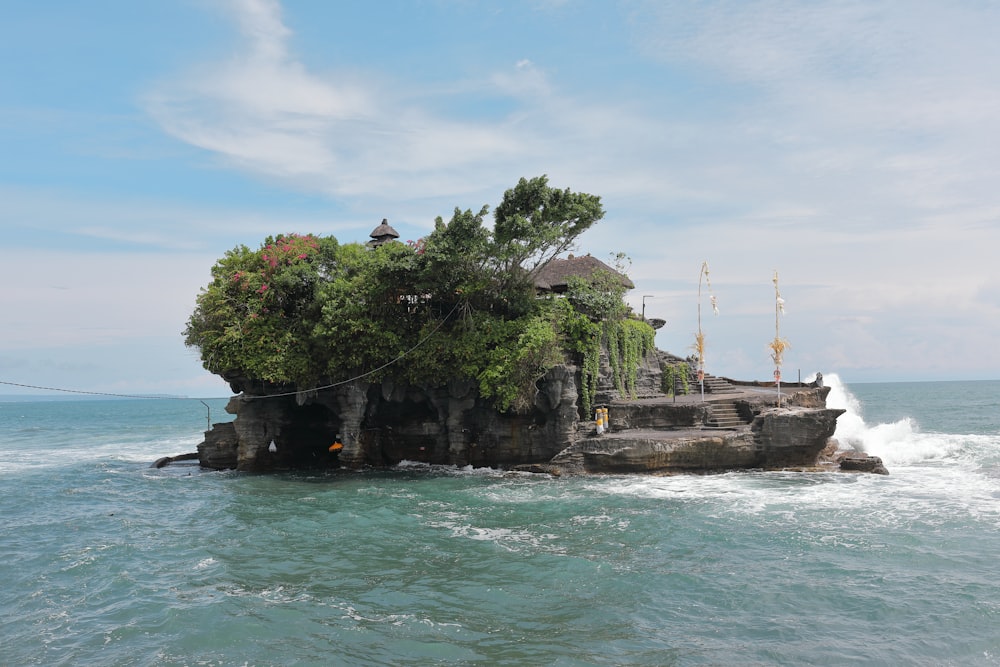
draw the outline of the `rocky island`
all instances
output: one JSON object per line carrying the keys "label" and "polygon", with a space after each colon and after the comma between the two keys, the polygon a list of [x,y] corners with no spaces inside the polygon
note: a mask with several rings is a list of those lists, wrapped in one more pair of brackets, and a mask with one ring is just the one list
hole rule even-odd
{"label": "rocky island", "polygon": [[[742,469],[810,468],[820,464],[843,410],[824,407],[829,387],[787,386],[779,409],[775,387],[737,386],[717,377],[705,402],[696,394],[647,396],[630,400],[608,397],[608,430],[599,435],[592,421],[579,418],[577,367],[562,365],[552,368],[538,384],[539,391],[532,409],[523,413],[499,412],[468,383],[456,382],[433,388],[381,383],[356,382],[301,398],[243,392],[230,400],[227,410],[236,415],[235,421],[215,424],[197,449],[202,467],[262,471],[297,468],[390,466],[402,461],[508,468],[553,474],[608,472],[703,472]],[[666,355],[650,354],[649,362]]]}
{"label": "rocky island", "polygon": [[487,206],[477,214],[457,209],[448,224],[440,218],[427,238],[403,244],[386,220],[376,227],[368,244],[340,244],[332,237],[290,234],[267,239],[256,252],[239,246],[218,262],[185,331],[187,344],[200,350],[204,367],[227,380],[235,394],[226,408],[236,420],[214,425],[198,448],[199,463],[205,468],[268,471],[302,468],[353,468],[389,466],[403,461],[504,468],[553,474],[608,472],[658,473],[814,467],[829,459],[839,409],[826,408],[827,388],[818,383],[775,386],[693,374],[695,359],[682,359],[654,347],[654,322],[632,312],[622,297],[633,285],[619,265],[613,268],[588,255],[561,257],[577,237],[605,214],[597,196],[550,188],[545,176],[517,183],[495,210],[492,230],[483,224]]}

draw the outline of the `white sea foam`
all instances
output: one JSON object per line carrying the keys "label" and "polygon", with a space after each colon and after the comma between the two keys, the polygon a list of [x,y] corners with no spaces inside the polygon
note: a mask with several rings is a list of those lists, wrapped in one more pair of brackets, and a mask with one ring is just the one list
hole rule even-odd
{"label": "white sea foam", "polygon": [[397,469],[404,470],[412,469],[417,470],[429,470],[431,466],[429,463],[403,459],[396,466]]}
{"label": "white sea foam", "polygon": [[843,473],[816,473],[747,471],[708,475],[682,475],[662,477],[632,476],[597,478],[584,483],[589,492],[657,499],[676,505],[700,505],[707,514],[777,518],[792,525],[807,515],[820,523],[866,521],[887,526],[917,520],[931,524],[967,517],[1000,525],[1000,510],[996,452],[1000,449],[1000,435],[975,435],[921,432],[913,416],[886,423],[867,424],[862,415],[862,405],[832,373],[825,378],[831,389],[827,405],[848,410],[839,419],[835,436],[844,449],[855,448],[881,458],[891,472],[889,476]]}
{"label": "white sea foam", "polygon": [[194,566],[193,570],[203,570],[211,567],[215,565],[218,561],[212,557],[208,557],[201,560]]}
{"label": "white sea foam", "polygon": [[625,518],[617,517],[606,514],[592,516],[582,515],[574,516],[570,518],[570,523],[575,526],[584,527],[596,527],[607,530],[622,531],[627,530],[630,525],[630,521]]}
{"label": "white sea foam", "polygon": [[28,448],[16,448],[8,446],[0,446],[0,473],[13,473],[33,469],[60,468],[98,461],[109,461],[150,464],[160,457],[180,454],[194,451],[201,440],[196,437],[167,438],[161,441],[117,440],[94,441],[94,439],[69,442],[55,442],[45,449],[37,443]]}
{"label": "white sea foam", "polygon": [[848,411],[839,417],[835,437],[844,449],[856,449],[881,458],[886,465],[901,465],[954,458],[960,454],[970,436],[947,434],[921,433],[912,417],[906,417],[894,422],[869,425],[864,421],[860,401],[848,391],[837,375],[831,374],[823,378],[831,390],[827,400],[828,407],[844,409]]}
{"label": "white sea foam", "polygon": [[397,470],[409,470],[430,471],[443,474],[461,476],[477,476],[492,477],[503,476],[507,474],[505,471],[488,467],[475,467],[471,465],[461,466],[442,464],[432,464],[424,462],[403,459],[393,467]]}
{"label": "white sea foam", "polygon": [[529,530],[518,528],[473,526],[469,524],[446,520],[433,520],[426,522],[428,526],[449,530],[452,538],[461,538],[470,540],[491,542],[502,549],[513,552],[521,552],[526,548],[531,551],[539,550],[551,553],[563,553],[564,549],[552,543],[558,536],[549,533],[537,534]]}

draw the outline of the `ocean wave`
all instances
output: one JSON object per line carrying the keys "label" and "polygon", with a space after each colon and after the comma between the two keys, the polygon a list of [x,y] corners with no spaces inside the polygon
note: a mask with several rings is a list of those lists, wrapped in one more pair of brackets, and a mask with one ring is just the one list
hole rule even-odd
{"label": "ocean wave", "polygon": [[423,462],[403,459],[392,468],[399,471],[428,471],[447,475],[462,476],[471,476],[494,477],[502,476],[509,473],[499,469],[488,467],[475,467],[471,465],[462,466],[443,464],[434,464]]}
{"label": "ocean wave", "polygon": [[65,442],[34,443],[31,447],[13,447],[9,445],[0,448],[0,472],[15,472],[49,468],[62,468],[103,461],[150,464],[162,456],[175,455],[194,451],[202,439],[195,436],[180,436],[161,440],[136,440],[132,439],[100,440],[94,438]]}
{"label": "ocean wave", "polygon": [[522,552],[526,548],[531,551],[543,551],[547,553],[562,554],[566,552],[564,548],[551,544],[558,537],[553,534],[538,534],[522,528],[492,527],[475,526],[470,524],[444,520],[432,520],[427,522],[427,526],[449,530],[452,538],[461,538],[476,541],[490,542],[502,549],[512,552]]}
{"label": "ocean wave", "polygon": [[359,608],[357,604],[346,600],[319,595],[299,587],[278,584],[271,586],[256,588],[235,584],[223,588],[223,594],[230,597],[256,599],[267,605],[294,605],[305,603],[312,607],[323,607],[332,609],[339,613],[342,620],[347,620],[366,625],[386,625],[398,627],[412,625],[416,625],[439,628],[461,628],[460,623],[436,621],[425,615],[412,612],[377,611]]}
{"label": "ocean wave", "polygon": [[862,415],[862,404],[847,388],[835,373],[825,376],[825,381],[831,389],[827,399],[828,407],[847,410],[838,419],[834,438],[839,442],[842,449],[856,449],[871,455],[879,456],[888,467],[937,462],[950,462],[975,466],[994,457],[1000,445],[1000,435],[953,434],[949,433],[922,432],[913,415],[891,422],[869,425]]}

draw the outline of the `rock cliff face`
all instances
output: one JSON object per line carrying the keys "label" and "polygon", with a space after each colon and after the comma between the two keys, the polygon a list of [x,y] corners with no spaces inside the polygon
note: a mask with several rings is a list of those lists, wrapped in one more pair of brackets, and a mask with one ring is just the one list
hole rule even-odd
{"label": "rock cliff face", "polygon": [[[379,384],[353,382],[317,392],[294,394],[237,377],[227,378],[238,395],[231,399],[226,409],[237,416],[233,422],[215,425],[198,448],[200,462],[205,468],[261,471],[300,468],[387,466],[405,460],[464,466],[516,467],[553,472],[637,472],[706,471],[745,468],[777,468],[812,465],[834,432],[840,411],[825,408],[826,388],[791,389],[779,409],[773,392],[743,390],[702,402],[699,396],[667,397],[659,393],[662,353],[649,354],[639,372],[638,400],[623,400],[614,389],[609,375],[601,379],[597,400],[610,406],[609,432],[598,436],[591,421],[579,414],[579,369],[571,365],[556,366],[539,381],[533,407],[525,414],[500,413],[468,383],[456,381],[440,387],[416,387],[388,382]],[[729,405],[739,419],[727,428],[710,428],[714,411]],[[329,449],[337,441],[344,447]]]}
{"label": "rock cliff face", "polygon": [[[226,410],[237,416],[232,424],[214,426],[199,449],[203,466],[254,471],[307,467],[358,467],[391,465],[403,460],[442,464],[501,467],[524,463],[545,462],[574,441],[578,425],[576,367],[556,366],[539,382],[534,407],[526,414],[499,413],[488,400],[482,399],[471,384],[457,381],[441,387],[422,388],[391,383],[373,384],[354,382],[307,396],[269,396],[250,393],[248,386],[234,380],[234,390],[242,389],[242,394],[231,399]],[[333,454],[328,449],[337,440],[344,446]]]}
{"label": "rock cliff face", "polygon": [[[702,472],[738,469],[772,469],[813,467],[835,431],[837,419],[845,410],[802,407],[766,407],[766,399],[735,399],[744,412],[753,412],[743,424],[722,428],[707,426],[711,419],[712,403],[677,404],[656,400],[617,405],[612,409],[611,432],[600,436],[590,432],[556,456],[551,463],[561,472]],[[824,403],[829,389],[815,388],[796,392],[799,401],[810,404]]]}

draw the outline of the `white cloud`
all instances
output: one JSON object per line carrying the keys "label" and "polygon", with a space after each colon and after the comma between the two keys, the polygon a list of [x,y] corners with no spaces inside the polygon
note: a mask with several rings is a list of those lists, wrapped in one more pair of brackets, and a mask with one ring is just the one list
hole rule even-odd
{"label": "white cloud", "polygon": [[[934,210],[977,195],[985,185],[980,176],[984,170],[994,177],[996,143],[988,140],[1000,131],[1000,69],[994,66],[1000,58],[1000,47],[988,28],[1000,17],[995,7],[970,3],[857,2],[815,3],[767,1],[760,2],[652,3],[642,5],[643,46],[648,54],[666,63],[701,67],[745,88],[746,98],[739,108],[761,132],[761,139],[780,145],[779,163],[768,168],[800,168],[859,185],[866,183],[896,190],[912,189],[922,193],[919,210]],[[897,169],[906,163],[936,166],[932,169]]]}
{"label": "white cloud", "polygon": [[[662,132],[663,125],[618,102],[597,102],[557,93],[544,70],[527,58],[483,75],[483,79],[427,88],[407,82],[381,83],[379,77],[362,78],[345,70],[318,76],[290,56],[287,41],[294,36],[282,23],[275,3],[234,2],[228,5],[245,39],[244,52],[222,63],[208,63],[156,86],[144,98],[145,109],[164,130],[179,139],[209,151],[236,168],[278,179],[287,185],[334,196],[378,198],[391,191],[396,201],[417,200],[440,193],[448,201],[445,210],[455,205],[454,193],[498,192],[521,176],[547,172],[586,176],[600,169],[613,177],[594,182],[606,191],[620,188],[623,193],[650,192],[641,182],[650,162],[624,169],[639,151],[650,154],[665,140],[684,132]],[[437,112],[446,99],[497,99],[514,105],[501,119],[486,120]],[[662,170],[648,179],[663,184]]]}
{"label": "white cloud", "polygon": [[[273,213],[247,207],[197,205],[158,199],[121,197],[110,199],[59,189],[37,189],[0,186],[0,197],[5,205],[0,210],[0,225],[9,230],[20,228],[30,229],[41,238],[48,234],[58,233],[60,241],[72,243],[78,250],[99,245],[96,241],[105,241],[120,245],[132,245],[148,251],[181,252],[203,251],[218,252],[242,243],[253,246],[268,235],[285,232],[333,233],[339,230],[366,230],[370,221],[333,220],[321,215],[293,215],[284,211]],[[40,241],[36,245],[49,246],[51,241]]]}
{"label": "white cloud", "polygon": [[242,32],[249,40],[251,47],[251,54],[266,63],[287,58],[286,41],[291,32],[282,24],[280,3],[276,0],[227,0],[240,27]]}

